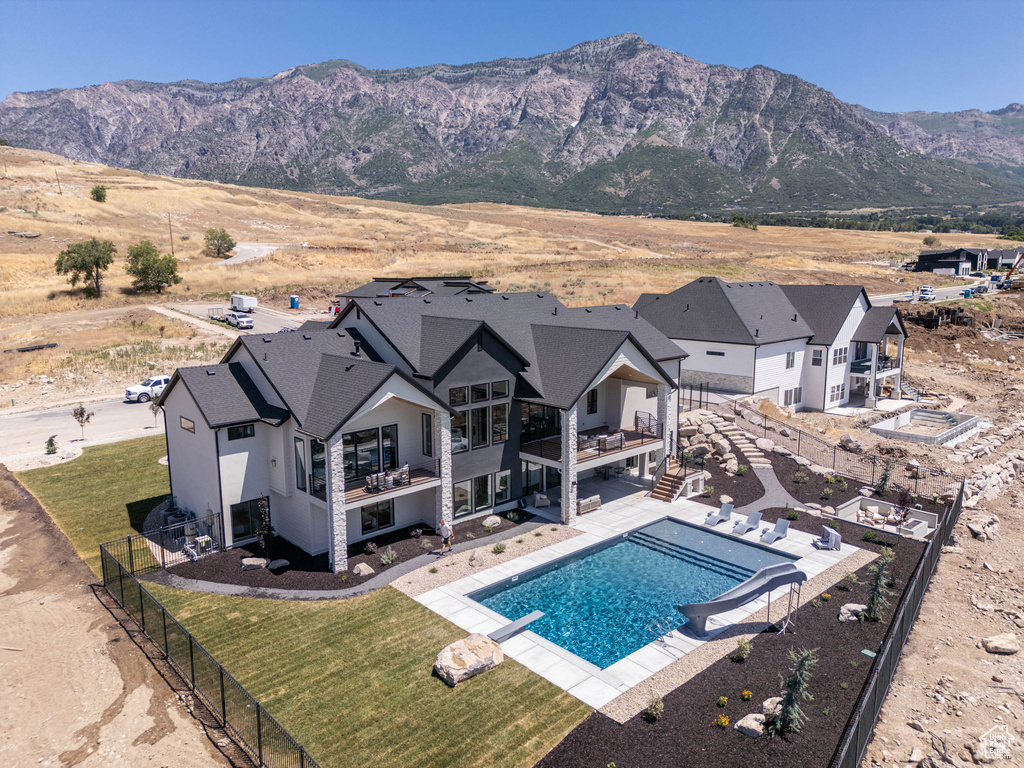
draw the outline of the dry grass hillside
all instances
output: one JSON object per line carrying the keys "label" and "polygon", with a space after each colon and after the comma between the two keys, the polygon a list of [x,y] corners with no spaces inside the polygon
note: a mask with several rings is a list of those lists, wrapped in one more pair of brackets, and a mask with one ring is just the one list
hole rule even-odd
{"label": "dry grass hillside", "polygon": [[[888,261],[915,253],[922,248],[921,235],[771,227],[754,231],[729,225],[631,218],[485,204],[429,207],[242,187],[145,175],[22,149],[0,148],[6,174],[0,187],[0,319],[148,301],[132,295],[122,264],[128,245],[148,237],[163,251],[170,251],[169,220],[184,282],[170,293],[197,296],[206,293],[255,292],[271,303],[294,291],[304,295],[304,305],[321,304],[326,297],[378,275],[473,273],[509,290],[547,288],[570,303],[631,302],[643,291],[667,291],[705,273],[738,280],[763,279],[792,282],[858,282],[873,292],[891,292],[922,283],[923,279],[888,268]],[[119,254],[106,279],[106,296],[88,301],[52,271],[53,260],[67,244],[94,236],[115,241]],[[225,266],[201,255],[203,232],[210,227],[225,227],[238,241],[300,244],[253,263]],[[943,235],[945,245],[984,245],[995,238],[969,235]],[[88,193],[95,183],[109,187],[106,204],[92,201]],[[8,231],[41,232],[35,240],[12,236]]]}

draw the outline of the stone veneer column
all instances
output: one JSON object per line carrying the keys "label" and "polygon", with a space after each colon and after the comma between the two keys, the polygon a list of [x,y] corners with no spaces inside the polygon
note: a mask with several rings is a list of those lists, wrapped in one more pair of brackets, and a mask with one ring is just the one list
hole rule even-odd
{"label": "stone veneer column", "polygon": [[562,412],[562,443],[561,460],[562,464],[561,491],[561,519],[564,524],[572,524],[577,518],[577,460],[578,438],[578,404],[574,404],[571,408]]}
{"label": "stone veneer column", "polygon": [[899,372],[895,378],[894,393],[895,399],[900,400],[902,399],[901,383],[902,383],[902,369],[904,346],[904,337],[900,335],[897,339],[897,359],[900,367]]}
{"label": "stone veneer column", "polygon": [[669,400],[670,386],[660,383],[657,387],[657,420],[662,432],[662,436],[656,456],[655,469],[667,455],[671,455],[671,440],[675,431],[669,417]]}
{"label": "stone veneer column", "polygon": [[452,468],[451,415],[445,410],[434,410],[432,418],[433,430],[433,444],[435,460],[439,460],[440,468],[440,485],[435,492],[435,527],[439,527],[442,519],[446,519],[450,524],[453,520],[453,487]]}
{"label": "stone veneer column", "polygon": [[328,507],[329,541],[329,557],[332,572],[347,571],[347,521],[345,499],[345,467],[343,457],[343,440],[340,430],[329,442],[327,447],[326,496]]}

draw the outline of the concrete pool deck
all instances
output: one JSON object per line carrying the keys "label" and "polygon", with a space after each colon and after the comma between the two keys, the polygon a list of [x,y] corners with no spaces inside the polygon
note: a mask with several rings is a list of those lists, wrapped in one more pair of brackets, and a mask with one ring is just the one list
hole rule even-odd
{"label": "concrete pool deck", "polygon": [[[627,692],[704,646],[711,644],[727,630],[742,629],[727,635],[757,634],[767,622],[767,615],[759,627],[745,626],[757,614],[769,614],[776,620],[783,617],[790,590],[781,588],[769,605],[769,595],[764,595],[740,608],[711,618],[707,625],[709,638],[701,640],[676,629],[623,658],[604,670],[527,629],[501,643],[503,653],[595,709],[602,709]],[[572,526],[580,535],[422,593],[413,599],[468,632],[489,634],[511,621],[468,597],[472,592],[667,517],[692,524],[702,524],[710,509],[707,505],[681,499],[669,504],[636,493],[610,501],[602,509],[580,517]],[[839,551],[816,550],[813,546],[814,535],[790,529],[788,536],[769,547],[801,558],[795,563],[812,580],[828,571],[837,572],[836,565],[864,550],[844,543]],[[763,527],[737,539],[757,543]],[[720,534],[732,531],[730,521],[715,527]],[[800,604],[807,603],[818,591],[805,592]],[[721,643],[717,659],[733,649]],[[841,570],[856,570],[862,564]],[[733,521],[743,519],[734,513]],[[832,583],[843,576],[839,572]]]}

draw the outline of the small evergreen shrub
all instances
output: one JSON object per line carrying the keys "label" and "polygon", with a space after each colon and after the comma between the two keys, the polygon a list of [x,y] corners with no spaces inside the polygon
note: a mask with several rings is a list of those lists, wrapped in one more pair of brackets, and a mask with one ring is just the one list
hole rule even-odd
{"label": "small evergreen shrub", "polygon": [[877,622],[881,620],[881,613],[889,604],[888,596],[891,591],[888,584],[888,569],[895,557],[893,549],[885,549],[881,555],[871,567],[871,590],[868,597],[865,610],[861,612],[859,617],[861,621]]}
{"label": "small evergreen shrub", "polygon": [[790,521],[797,521],[799,518],[799,513],[794,510],[790,510],[786,515],[786,519]]}
{"label": "small evergreen shrub", "polygon": [[877,531],[869,530],[864,533],[862,537],[863,541],[871,543],[873,542],[877,542],[878,538]]}
{"label": "small evergreen shrub", "polygon": [[90,191],[90,197],[96,202],[102,203],[106,202],[107,193],[108,187],[97,184]]}
{"label": "small evergreen shrub", "polygon": [[497,555],[505,551],[506,547],[504,543],[499,542],[494,545],[492,549],[492,552]]}
{"label": "small evergreen shrub", "polygon": [[812,700],[813,698],[808,689],[810,680],[817,662],[816,649],[792,649],[788,654],[792,664],[788,675],[780,677],[782,700],[777,716],[766,722],[766,732],[770,739],[786,733],[798,732],[807,719],[799,705],[799,700]]}
{"label": "small evergreen shrub", "polygon": [[731,655],[731,659],[735,662],[740,663],[744,661],[749,656],[752,651],[752,643],[746,639],[740,639],[737,644],[736,648]]}
{"label": "small evergreen shrub", "polygon": [[652,695],[649,700],[645,713],[645,718],[650,722],[655,722],[660,719],[664,712],[664,704],[663,700],[660,696]]}
{"label": "small evergreen shrub", "polygon": [[830,499],[833,494],[833,489],[827,487],[823,489],[821,494],[821,498],[826,500]]}
{"label": "small evergreen shrub", "polygon": [[45,451],[46,455],[53,455],[57,453],[58,447],[56,439],[56,435],[52,435],[45,441]]}
{"label": "small evergreen shrub", "polygon": [[713,495],[714,491],[714,486],[707,483],[701,493],[701,497],[705,498],[709,498]]}

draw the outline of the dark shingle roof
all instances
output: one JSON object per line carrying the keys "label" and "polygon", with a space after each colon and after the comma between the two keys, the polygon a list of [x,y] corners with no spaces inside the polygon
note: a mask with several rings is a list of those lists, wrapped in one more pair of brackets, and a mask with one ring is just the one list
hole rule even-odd
{"label": "dark shingle roof", "polygon": [[789,301],[781,286],[769,281],[737,283],[728,283],[716,277],[703,277],[666,295],[643,294],[633,308],[665,335],[672,339],[753,345],[760,345],[795,339],[812,337],[814,333]]}
{"label": "dark shingle roof", "polygon": [[[625,305],[569,309],[547,292],[447,297],[437,296],[401,301],[354,299],[355,306],[367,316],[410,364],[417,374],[431,375],[464,344],[471,334],[481,327],[486,327],[528,366],[519,376],[524,383],[547,399],[546,386],[557,387],[555,377],[565,374],[566,366],[557,364],[557,356],[575,355],[574,333],[580,341],[580,348],[587,349],[584,339],[596,338],[585,330],[606,330],[619,332],[620,340],[629,334],[648,356],[657,361],[676,360],[687,356],[678,346]],[[552,326],[565,329],[566,333],[544,335],[545,348],[540,349],[534,326]],[[589,359],[584,368],[590,369]],[[344,316],[336,322],[344,323]]]}
{"label": "dark shingle roof", "polygon": [[613,330],[534,325],[532,329],[537,358],[536,364],[541,373],[543,402],[559,408],[569,408],[580,399],[590,384],[629,336],[628,332]]}
{"label": "dark shingle roof", "polygon": [[290,416],[287,410],[268,403],[239,362],[177,369],[176,375],[185,385],[211,428],[249,422],[262,421],[277,426],[284,422]]}
{"label": "dark shingle roof", "polygon": [[469,276],[429,276],[425,277],[393,278],[374,278],[371,282],[340,295],[349,298],[363,298],[401,296],[418,296],[431,295],[448,296],[468,293],[477,294],[495,292],[495,288],[486,284],[486,281],[478,281]]}
{"label": "dark shingle roof", "polygon": [[301,424],[303,431],[325,440],[332,434],[375,392],[398,370],[394,365],[369,361],[358,361],[351,358],[330,354],[322,354],[313,387],[316,396],[311,400],[304,419]]}
{"label": "dark shingle roof", "polygon": [[891,326],[895,322],[897,328],[905,334],[902,322],[897,309],[891,306],[870,307],[852,337],[852,341],[857,342],[875,343],[880,342]]}
{"label": "dark shingle roof", "polygon": [[864,290],[862,286],[848,285],[782,285],[782,289],[793,306],[815,333],[808,343],[818,345],[832,345],[851,310]]}
{"label": "dark shingle roof", "polygon": [[305,320],[299,327],[294,330],[299,331],[308,331],[313,330],[318,331],[330,329],[329,328],[332,322],[331,320]]}

